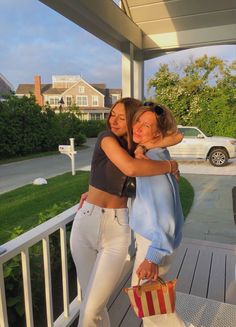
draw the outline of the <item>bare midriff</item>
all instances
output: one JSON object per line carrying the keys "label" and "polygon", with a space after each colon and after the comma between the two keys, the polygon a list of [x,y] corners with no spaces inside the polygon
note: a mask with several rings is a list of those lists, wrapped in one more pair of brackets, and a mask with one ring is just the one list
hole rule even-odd
{"label": "bare midriff", "polygon": [[89,187],[88,194],[86,201],[90,203],[98,206],[104,208],[112,208],[116,209],[121,208],[126,208],[127,206],[127,197],[122,197],[105,192],[94,187],[90,185]]}

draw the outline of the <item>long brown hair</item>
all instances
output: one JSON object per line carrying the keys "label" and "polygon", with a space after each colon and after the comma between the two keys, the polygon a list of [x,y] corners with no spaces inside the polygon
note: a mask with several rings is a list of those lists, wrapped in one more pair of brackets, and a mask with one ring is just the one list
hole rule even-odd
{"label": "long brown hair", "polygon": [[125,115],[127,127],[127,133],[128,149],[132,151],[134,147],[134,144],[132,138],[132,126],[133,118],[138,109],[142,106],[142,102],[140,100],[133,98],[129,97],[125,97],[115,102],[115,103],[112,107],[108,117],[107,120],[107,127],[110,131],[110,122],[109,122],[113,108],[118,104],[120,103],[124,105],[125,111]]}

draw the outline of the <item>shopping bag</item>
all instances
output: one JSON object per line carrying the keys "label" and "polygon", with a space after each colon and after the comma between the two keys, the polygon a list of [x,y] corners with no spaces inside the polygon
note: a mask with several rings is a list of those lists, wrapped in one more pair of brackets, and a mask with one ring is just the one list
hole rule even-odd
{"label": "shopping bag", "polygon": [[140,278],[138,282],[138,285],[123,289],[129,297],[132,306],[137,316],[141,318],[154,315],[172,313],[175,311],[175,291],[176,279],[169,281],[165,281],[158,276],[158,280],[154,282],[149,281],[141,285],[140,284]]}

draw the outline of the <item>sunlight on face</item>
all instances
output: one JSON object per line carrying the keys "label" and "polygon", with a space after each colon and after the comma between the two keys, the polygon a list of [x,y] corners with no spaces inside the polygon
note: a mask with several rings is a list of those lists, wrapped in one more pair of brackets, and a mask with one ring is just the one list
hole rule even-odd
{"label": "sunlight on face", "polygon": [[145,112],[141,115],[140,115],[136,121],[133,126],[133,141],[136,143],[140,143],[142,144],[152,140],[158,136],[159,132],[157,126],[157,121],[156,114],[152,112]]}
{"label": "sunlight on face", "polygon": [[122,137],[127,135],[127,124],[126,120],[125,107],[123,103],[118,103],[112,110],[109,120],[110,127],[112,132],[117,135],[117,136]]}

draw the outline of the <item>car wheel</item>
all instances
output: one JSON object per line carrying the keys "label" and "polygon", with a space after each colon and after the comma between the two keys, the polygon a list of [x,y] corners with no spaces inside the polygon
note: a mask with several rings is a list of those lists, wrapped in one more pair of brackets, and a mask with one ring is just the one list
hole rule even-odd
{"label": "car wheel", "polygon": [[228,162],[228,155],[226,151],[226,150],[219,148],[218,149],[214,149],[210,152],[209,156],[209,160],[212,165],[215,166],[220,167],[225,166]]}

